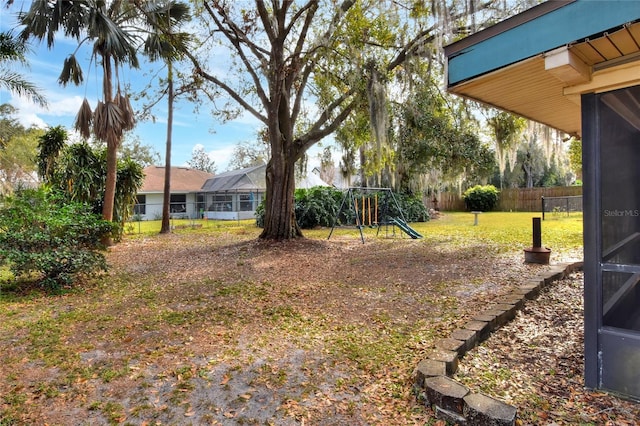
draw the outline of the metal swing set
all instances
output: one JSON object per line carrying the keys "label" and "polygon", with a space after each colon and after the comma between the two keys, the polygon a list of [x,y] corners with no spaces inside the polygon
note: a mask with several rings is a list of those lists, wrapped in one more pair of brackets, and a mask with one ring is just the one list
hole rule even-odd
{"label": "metal swing set", "polygon": [[[423,236],[410,227],[407,223],[398,202],[390,188],[378,188],[350,187],[345,192],[339,209],[335,217],[328,239],[330,239],[333,232],[342,217],[348,222],[355,219],[355,226],[359,231],[361,240],[364,245],[364,236],[363,229],[367,226],[371,228],[377,228],[376,236],[379,234],[381,227],[385,227],[387,236],[391,225],[393,235],[395,235],[395,226],[415,240]],[[395,207],[395,215],[392,215],[390,203]]]}

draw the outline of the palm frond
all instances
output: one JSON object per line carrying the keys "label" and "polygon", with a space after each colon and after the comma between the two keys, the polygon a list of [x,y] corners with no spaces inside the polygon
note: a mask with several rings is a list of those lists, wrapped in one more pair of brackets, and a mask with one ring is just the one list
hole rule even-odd
{"label": "palm frond", "polygon": [[143,2],[143,11],[148,22],[153,28],[162,25],[169,27],[174,27],[191,19],[190,10],[189,6],[186,3],[178,1],[170,1],[166,2]]}
{"label": "palm frond", "polygon": [[78,113],[74,124],[74,128],[80,133],[83,138],[88,139],[91,134],[91,125],[94,119],[94,116],[88,101],[85,97],[82,103],[81,107]]}
{"label": "palm frond", "polygon": [[10,32],[0,32],[0,62],[9,61],[17,61],[22,63],[26,62],[25,54],[28,46],[25,43],[21,42]]}
{"label": "palm frond", "polygon": [[150,34],[145,40],[143,48],[144,53],[148,56],[151,61],[155,61],[163,57],[162,53],[166,51],[166,44],[160,34]]}
{"label": "palm frond", "polygon": [[96,39],[94,46],[94,53],[104,56],[110,56],[120,63],[128,62],[134,68],[138,68],[139,65],[136,53],[136,47],[138,43],[136,41],[137,35],[129,34],[112,20],[107,14],[102,11],[98,10],[93,17],[93,19],[90,36]]}
{"label": "palm frond", "polygon": [[0,87],[3,87],[9,91],[21,96],[29,99],[33,102],[45,107],[47,104],[46,98],[38,92],[39,89],[32,83],[24,79],[20,74],[4,70],[0,68]]}
{"label": "palm frond", "polygon": [[124,115],[121,109],[116,103],[111,101],[105,102],[100,101],[97,106],[94,115],[94,135],[99,139],[106,142],[108,146],[117,148],[122,138],[124,130],[123,124],[124,122]]}
{"label": "palm frond", "polygon": [[79,63],[73,54],[65,58],[62,71],[57,81],[65,87],[71,81],[75,86],[80,85],[83,81],[83,75],[82,70]]}
{"label": "palm frond", "polygon": [[131,105],[128,95],[122,95],[119,90],[113,102],[121,109],[122,113],[122,127],[124,131],[132,130],[135,126],[135,113]]}

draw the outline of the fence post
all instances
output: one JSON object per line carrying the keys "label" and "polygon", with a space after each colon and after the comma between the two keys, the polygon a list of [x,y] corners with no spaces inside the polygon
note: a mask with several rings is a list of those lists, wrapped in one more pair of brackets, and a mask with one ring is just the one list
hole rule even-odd
{"label": "fence post", "polygon": [[545,209],[544,196],[541,196],[541,200],[542,208],[541,207],[542,213],[542,220],[546,219],[545,218]]}

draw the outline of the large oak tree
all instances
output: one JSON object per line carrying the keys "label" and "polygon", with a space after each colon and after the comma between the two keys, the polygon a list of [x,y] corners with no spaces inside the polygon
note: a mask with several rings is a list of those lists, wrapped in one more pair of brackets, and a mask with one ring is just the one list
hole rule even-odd
{"label": "large oak tree", "polygon": [[[348,39],[346,29],[357,17],[348,13],[356,9],[362,13],[374,13],[384,20],[400,11],[410,20],[416,16],[415,2],[358,0],[332,1],[256,0],[251,7],[245,2],[211,0],[199,2],[198,16],[205,28],[204,51],[208,53],[219,48],[218,43],[223,45],[229,57],[229,68],[225,69],[218,63],[209,63],[207,54],[188,53],[198,76],[228,96],[230,100],[262,122],[267,129],[271,155],[266,168],[266,196],[265,223],[261,238],[283,240],[301,237],[301,232],[296,222],[294,208],[295,163],[302,158],[309,148],[325,137],[333,133],[357,105],[363,87],[372,77],[392,71],[421,49],[426,40],[434,39],[431,30],[414,26],[415,31],[405,39],[398,37],[380,40],[375,27],[363,28],[359,38],[359,43],[377,45],[386,55],[368,58],[376,67],[362,67],[361,61],[351,61],[345,56],[336,61],[336,56],[346,52],[344,44]],[[314,114],[311,107],[318,94],[317,78],[329,74],[333,75],[332,81],[339,85],[332,100],[321,105],[321,109]],[[366,21],[376,23],[375,18]]]}

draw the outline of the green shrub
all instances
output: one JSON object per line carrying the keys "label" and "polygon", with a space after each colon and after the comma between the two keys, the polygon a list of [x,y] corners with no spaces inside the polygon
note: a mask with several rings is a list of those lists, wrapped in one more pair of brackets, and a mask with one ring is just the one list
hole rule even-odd
{"label": "green shrub", "polygon": [[260,228],[264,228],[265,212],[265,204],[266,198],[263,198],[256,208],[255,214],[256,220],[256,226]]}
{"label": "green shrub", "polygon": [[342,193],[332,188],[319,186],[308,189],[297,189],[295,193],[295,213],[299,226],[304,229],[311,229],[317,226],[331,227],[333,224],[339,209],[342,198]]}
{"label": "green shrub", "polygon": [[[407,222],[425,222],[431,219],[430,218],[428,211],[420,197],[403,194],[394,194],[395,197],[402,211],[402,214]],[[392,211],[395,210],[395,206],[392,206]],[[396,217],[400,215],[396,213]]]}
{"label": "green shrub", "polygon": [[464,191],[463,197],[467,209],[471,211],[490,211],[497,205],[499,192],[494,185],[487,185],[483,186],[477,185]]}
{"label": "green shrub", "polygon": [[100,251],[102,247],[100,241],[102,237],[113,232],[114,224],[103,220],[91,211],[91,206],[74,202],[64,201],[64,197],[44,189],[38,190],[22,190],[4,200],[4,205],[0,212],[0,266],[7,266],[16,279],[34,279],[42,286],[51,290],[71,285],[78,274],[89,274],[106,269],[105,257]]}

